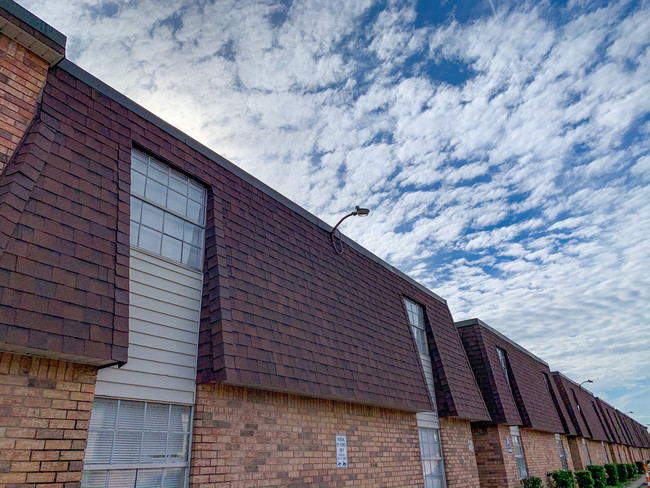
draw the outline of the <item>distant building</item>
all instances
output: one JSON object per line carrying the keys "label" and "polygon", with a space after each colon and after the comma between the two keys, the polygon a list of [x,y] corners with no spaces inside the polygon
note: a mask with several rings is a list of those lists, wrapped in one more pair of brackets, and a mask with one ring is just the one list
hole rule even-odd
{"label": "distant building", "polygon": [[[514,454],[501,454],[509,482],[525,472],[517,446],[538,442],[544,457],[525,463],[526,472],[542,475],[562,465],[552,452],[557,433],[567,448],[586,438],[592,451],[605,443],[609,457],[632,460],[650,457],[648,433],[637,423],[596,398],[593,405],[609,422],[600,432],[585,434],[557,376],[549,383],[556,399],[533,399],[522,385],[520,393],[499,375],[497,352],[490,350],[483,370],[444,300],[347,238],[343,255],[334,251],[329,236],[330,226],[65,59],[65,37],[11,0],[0,0],[0,428],[0,486],[43,487],[318,486],[483,487],[484,435],[508,435]],[[496,333],[515,384],[532,364],[536,394],[548,395],[536,375],[547,374],[548,367]],[[482,370],[488,371],[498,388],[489,393]],[[581,408],[591,401],[579,396]]]}

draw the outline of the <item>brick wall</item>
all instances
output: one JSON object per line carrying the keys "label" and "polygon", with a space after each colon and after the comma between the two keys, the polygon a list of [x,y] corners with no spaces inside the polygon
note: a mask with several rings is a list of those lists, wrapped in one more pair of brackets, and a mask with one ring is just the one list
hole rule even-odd
{"label": "brick wall", "polygon": [[86,438],[94,393],[96,371],[95,367],[33,357],[0,353],[0,486],[7,488],[76,488],[81,478]]}
{"label": "brick wall", "polygon": [[509,426],[501,425],[473,424],[472,429],[473,437],[481,488],[514,488],[520,486],[518,472],[513,448],[512,454],[508,453],[506,436],[510,436]]}
{"label": "brick wall", "polygon": [[48,67],[48,63],[14,41],[0,33],[0,174],[13,153],[35,113],[38,95],[46,79]]}
{"label": "brick wall", "polygon": [[469,421],[451,418],[440,418],[440,429],[447,484],[448,488],[479,488],[479,474],[475,455],[473,450],[470,450],[468,443],[470,440],[473,443],[471,426]]}
{"label": "brick wall", "polygon": [[561,434],[561,438],[565,456],[567,462],[567,466],[569,470],[575,470],[573,463],[572,457],[570,451],[569,444],[567,436]]}
{"label": "brick wall", "polygon": [[[191,486],[199,488],[226,487],[232,488],[285,486],[352,487],[422,487],[423,483],[416,418],[415,414],[393,410],[230,386],[206,384],[198,386],[195,413],[190,481]],[[347,434],[349,469],[336,469],[335,434]]]}
{"label": "brick wall", "polygon": [[575,470],[584,470],[588,464],[587,458],[582,441],[582,437],[572,437],[568,439],[568,443],[571,455],[572,462]]}
{"label": "brick wall", "polygon": [[587,440],[587,446],[592,464],[597,465],[603,465],[607,463],[608,459],[604,448],[600,441]]}
{"label": "brick wall", "polygon": [[549,472],[563,469],[558,450],[556,440],[554,434],[528,429],[520,429],[520,432],[529,476],[535,476],[540,478],[546,484],[547,478],[546,474]]}

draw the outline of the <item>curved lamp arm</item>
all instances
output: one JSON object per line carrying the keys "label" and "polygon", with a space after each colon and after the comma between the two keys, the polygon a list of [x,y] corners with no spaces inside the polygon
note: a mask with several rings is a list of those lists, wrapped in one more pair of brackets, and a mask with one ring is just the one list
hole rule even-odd
{"label": "curved lamp arm", "polygon": [[330,233],[330,238],[335,249],[338,254],[343,254],[343,248],[342,241],[339,237],[341,244],[340,249],[336,244],[335,237],[335,233],[337,229],[344,220],[352,216],[357,216],[364,217],[369,214],[370,210],[366,208],[362,208],[358,206],[355,206],[355,210],[341,218],[337,224],[335,225]]}

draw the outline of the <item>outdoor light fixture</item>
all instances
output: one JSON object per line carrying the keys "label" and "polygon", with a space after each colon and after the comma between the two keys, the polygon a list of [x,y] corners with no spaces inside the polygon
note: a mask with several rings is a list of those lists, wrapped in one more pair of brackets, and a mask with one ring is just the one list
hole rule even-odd
{"label": "outdoor light fixture", "polygon": [[625,413],[626,415],[635,413],[632,411],[627,412]]}
{"label": "outdoor light fixture", "polygon": [[594,382],[590,379],[588,379],[579,384],[579,388],[580,387],[585,383],[592,383]]}
{"label": "outdoor light fixture", "polygon": [[330,238],[334,247],[335,251],[339,254],[343,254],[343,245],[342,240],[339,233],[339,246],[337,246],[335,234],[337,229],[342,222],[349,217],[354,216],[364,217],[368,216],[370,210],[366,208],[362,208],[358,206],[356,206],[354,211],[346,215],[335,225],[330,233]]}

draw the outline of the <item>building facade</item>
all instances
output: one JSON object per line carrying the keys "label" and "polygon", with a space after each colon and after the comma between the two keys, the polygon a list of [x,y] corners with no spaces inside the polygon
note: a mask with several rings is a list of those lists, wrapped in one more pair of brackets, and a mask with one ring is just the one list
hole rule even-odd
{"label": "building facade", "polygon": [[[103,487],[234,487],[291,486],[480,487],[483,442],[477,442],[477,428],[504,428],[497,422],[445,300],[344,237],[345,253],[339,254],[331,247],[330,226],[65,59],[65,37],[10,0],[0,3],[0,341],[0,486]],[[557,425],[519,415],[514,402],[502,408],[508,437],[525,445],[527,438],[558,432]],[[614,412],[627,438],[609,439],[610,450],[648,442],[631,419]],[[630,459],[642,453],[627,449]]]}

